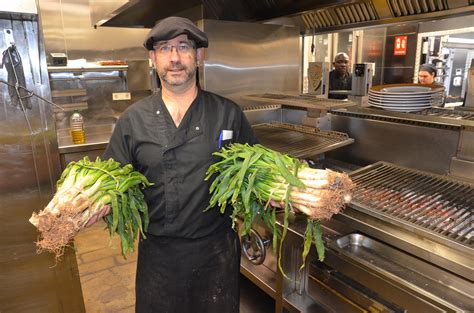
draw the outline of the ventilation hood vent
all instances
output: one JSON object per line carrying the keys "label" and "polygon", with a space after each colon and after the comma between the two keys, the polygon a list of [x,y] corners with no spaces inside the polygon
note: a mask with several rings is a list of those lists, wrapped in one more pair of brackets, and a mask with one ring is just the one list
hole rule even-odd
{"label": "ventilation hood vent", "polygon": [[318,33],[329,32],[351,28],[359,28],[380,25],[387,25],[408,22],[440,19],[444,18],[474,14],[473,0],[456,0],[452,1],[442,0],[365,0],[361,1],[354,1],[340,5],[335,5],[298,14],[291,17],[294,23],[309,32]]}
{"label": "ventilation hood vent", "polygon": [[[301,32],[315,32],[319,33],[335,31],[343,29],[395,24],[407,22],[442,19],[443,18],[474,14],[474,0],[354,0],[350,1],[308,0],[192,0],[121,0],[124,4],[113,12],[104,12],[94,21],[100,20],[95,26],[130,27],[139,27],[152,28],[158,20],[173,15],[187,17],[194,21],[201,19],[206,19],[251,22],[279,22],[280,17],[286,25],[291,23],[300,28]],[[108,7],[99,3],[111,0],[90,0],[92,4],[98,7]]]}
{"label": "ventilation hood vent", "polygon": [[375,21],[379,19],[378,14],[374,7],[372,2],[364,2],[362,3],[357,3],[335,7],[309,12],[301,15],[306,28],[325,28],[329,27],[353,24],[363,22]]}
{"label": "ventilation hood vent", "polygon": [[448,2],[447,0],[406,0],[402,1],[392,0],[387,0],[388,4],[390,7],[393,16],[396,17],[412,15],[447,10],[449,9]]}

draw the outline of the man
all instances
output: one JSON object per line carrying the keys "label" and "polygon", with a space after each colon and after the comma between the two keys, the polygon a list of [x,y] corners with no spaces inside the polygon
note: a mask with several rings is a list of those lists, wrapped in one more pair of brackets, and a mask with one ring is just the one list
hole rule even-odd
{"label": "man", "polygon": [[347,54],[343,52],[336,53],[336,55],[333,62],[334,70],[331,71],[329,75],[329,94],[328,98],[337,99],[345,99],[349,96],[346,94],[331,93],[331,91],[346,90],[351,90],[352,84],[352,78],[349,72],[349,58]]}
{"label": "man", "polygon": [[221,215],[218,209],[205,210],[209,203],[209,188],[212,181],[204,181],[205,174],[209,166],[218,160],[212,153],[218,151],[220,147],[231,142],[256,143],[252,129],[240,108],[229,100],[201,89],[197,86],[196,75],[197,63],[203,60],[204,48],[208,47],[208,37],[189,20],[177,17],[169,17],[158,23],[148,34],[144,44],[155,67],[162,86],[160,92],[137,102],[122,114],[116,125],[104,157],[115,159],[123,164],[130,163],[156,185],[144,191],[150,214],[150,223],[146,239],[140,239],[139,243],[136,282],[136,312],[189,312],[222,313],[239,311],[239,290],[240,246],[237,233],[231,229],[229,213]]}

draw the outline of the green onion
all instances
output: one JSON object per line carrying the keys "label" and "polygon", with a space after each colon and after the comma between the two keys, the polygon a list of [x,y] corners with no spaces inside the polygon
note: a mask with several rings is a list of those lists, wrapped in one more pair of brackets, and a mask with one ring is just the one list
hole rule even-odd
{"label": "green onion", "polygon": [[[215,178],[210,188],[211,198],[208,208],[219,207],[223,214],[228,205],[233,208],[231,216],[234,228],[237,219],[242,219],[241,235],[249,234],[252,224],[263,221],[273,234],[273,249],[276,250],[278,240],[280,244],[280,249],[288,228],[290,211],[294,210],[305,215],[307,219],[307,225],[302,255],[304,262],[310,250],[311,243],[314,242],[319,260],[324,260],[324,247],[321,229],[320,221],[330,219],[332,215],[338,213],[351,198],[350,193],[354,186],[347,174],[339,173],[329,170],[312,169],[305,162],[277,152],[260,145],[234,144],[213,154],[223,159],[210,166],[207,172],[206,180]],[[271,201],[278,202],[283,209],[283,230],[281,233],[276,225],[276,209],[270,205]],[[281,264],[281,253],[279,253],[278,265],[282,273]]]}
{"label": "green onion", "polygon": [[70,162],[65,169],[57,183],[57,191],[52,199],[46,207],[38,213],[33,212],[30,222],[39,230],[40,234],[37,244],[38,253],[45,250],[54,253],[57,259],[64,253],[64,249],[79,231],[84,228],[93,215],[103,209],[107,205],[111,207],[111,213],[104,217],[111,238],[117,233],[121,240],[121,251],[125,258],[126,252],[134,252],[134,243],[140,233],[144,238],[148,225],[148,209],[141,189],[153,185],[141,173],[134,171],[132,165],[128,164],[122,167],[119,163],[111,159],[103,161],[99,158],[91,162],[87,156],[77,162]]}

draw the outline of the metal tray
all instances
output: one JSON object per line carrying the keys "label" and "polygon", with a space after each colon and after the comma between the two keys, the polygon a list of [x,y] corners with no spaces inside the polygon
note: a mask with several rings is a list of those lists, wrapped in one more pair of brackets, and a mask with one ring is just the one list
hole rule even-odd
{"label": "metal tray", "polygon": [[333,131],[325,131],[312,127],[276,122],[270,123],[258,124],[253,126],[254,131],[261,144],[277,151],[299,158],[308,158],[347,145],[351,144],[355,141],[344,133]]}
{"label": "metal tray", "polygon": [[340,108],[344,108],[357,105],[354,101],[345,100],[341,100],[324,98],[310,95],[292,95],[278,94],[266,93],[264,94],[260,94],[248,95],[242,96],[243,99],[266,103],[297,107],[310,109],[327,110]]}
{"label": "metal tray", "polygon": [[[446,272],[440,268],[429,264],[415,257],[393,247],[360,233],[351,233],[329,243],[329,248],[336,251],[340,255],[354,263],[361,264],[370,272],[387,278],[389,282],[397,286],[401,286],[405,289],[411,290],[415,293],[419,293],[419,297],[426,297],[432,299],[440,303],[456,303],[458,307],[455,309],[469,310],[473,309],[472,302],[473,293],[470,287],[470,283],[465,280],[456,279],[455,275]],[[450,285],[450,289],[445,287]]]}

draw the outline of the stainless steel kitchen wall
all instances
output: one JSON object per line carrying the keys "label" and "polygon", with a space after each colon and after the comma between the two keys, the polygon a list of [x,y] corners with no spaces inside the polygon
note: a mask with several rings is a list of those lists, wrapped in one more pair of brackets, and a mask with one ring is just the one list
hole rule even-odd
{"label": "stainless steel kitchen wall", "polygon": [[239,99],[243,95],[266,92],[291,93],[299,93],[301,75],[300,70],[302,57],[299,33],[297,28],[277,25],[209,20],[202,20],[197,24],[207,33],[209,40],[209,47],[206,51],[204,65],[200,70],[200,80],[203,88],[229,98],[244,106],[250,103]]}
{"label": "stainless steel kitchen wall", "polygon": [[[8,15],[0,14],[0,48],[2,52],[2,68],[0,68],[0,107],[0,312],[83,312],[84,308],[75,255],[73,249],[67,249],[65,254],[57,265],[53,256],[47,252],[37,255],[36,248],[37,232],[35,227],[28,222],[32,212],[44,208],[52,197],[60,171],[58,149],[51,105],[20,88],[21,101],[17,96],[17,91],[4,83],[18,84],[42,97],[50,99],[50,91],[42,33],[37,14]],[[14,3],[21,4],[26,1],[22,0]],[[0,5],[0,12],[4,8]]]}
{"label": "stainless steel kitchen wall", "polygon": [[448,174],[451,158],[455,156],[459,137],[459,130],[455,127],[441,126],[434,124],[421,123],[401,124],[396,121],[378,119],[351,117],[333,114],[331,120],[332,129],[338,131],[346,133],[355,140],[354,144],[327,153],[327,157],[362,166],[374,163],[381,160],[408,167],[443,175]]}
{"label": "stainless steel kitchen wall", "polygon": [[89,61],[108,60],[132,60],[149,59],[146,50],[142,47],[142,43],[149,29],[102,27],[94,28],[91,18],[91,7],[88,0],[39,0],[39,5],[45,37],[45,46],[47,55],[52,52],[59,52],[66,53],[69,59],[77,59],[84,58]]}

